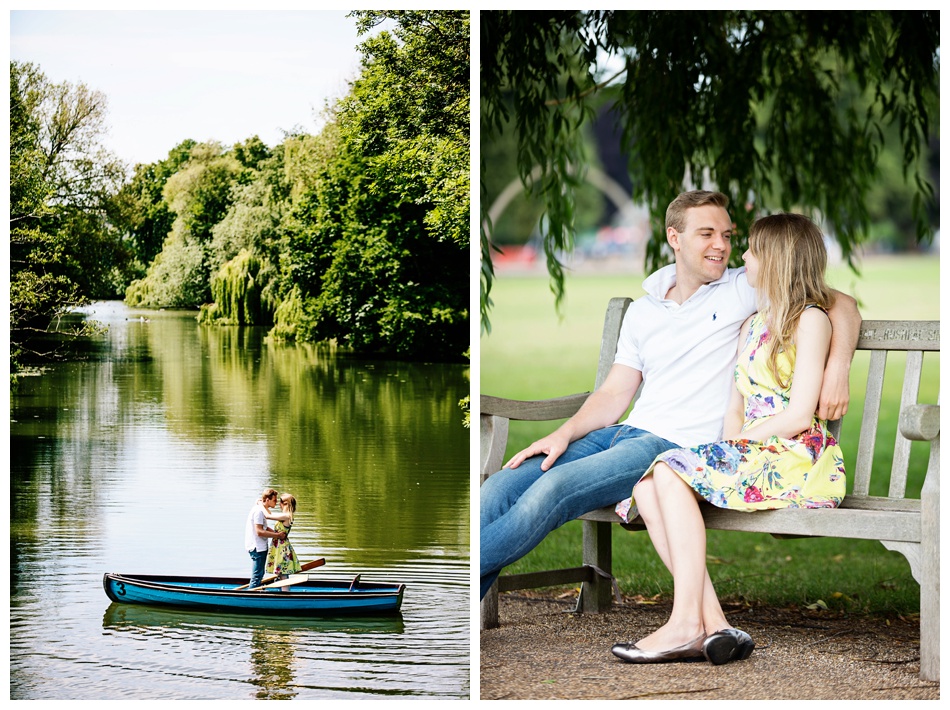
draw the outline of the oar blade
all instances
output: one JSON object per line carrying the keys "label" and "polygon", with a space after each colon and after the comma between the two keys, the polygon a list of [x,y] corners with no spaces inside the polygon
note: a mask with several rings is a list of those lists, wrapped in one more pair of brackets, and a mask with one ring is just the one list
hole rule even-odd
{"label": "oar blade", "polygon": [[[325,558],[318,558],[309,562],[305,563],[301,566],[301,571],[307,571],[326,564]],[[277,574],[269,574],[262,578],[261,583],[262,585],[273,581],[277,579]],[[246,584],[235,588],[235,591],[247,589],[250,585]],[[254,589],[259,589],[262,587],[258,587]]]}
{"label": "oar blade", "polygon": [[325,565],[325,558],[318,558],[310,562],[304,563],[301,567],[301,571],[307,571],[315,568],[321,566]]}
{"label": "oar blade", "polygon": [[293,574],[286,578],[257,588],[255,589],[270,589],[283,587],[300,584],[309,581],[309,575],[303,574]]}

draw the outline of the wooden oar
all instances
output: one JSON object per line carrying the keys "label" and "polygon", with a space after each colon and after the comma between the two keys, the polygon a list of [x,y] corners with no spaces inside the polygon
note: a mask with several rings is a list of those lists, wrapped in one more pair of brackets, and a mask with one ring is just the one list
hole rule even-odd
{"label": "wooden oar", "polygon": [[[325,564],[325,558],[318,558],[310,562],[303,564],[300,571],[302,572],[310,570]],[[263,584],[277,580],[278,575],[274,574],[269,574],[262,578],[261,582],[262,586]],[[246,589],[250,586],[249,583],[235,588],[235,590],[242,590]]]}
{"label": "wooden oar", "polygon": [[300,584],[309,581],[309,575],[305,574],[293,574],[286,578],[269,584],[256,587],[248,591],[254,591],[266,589],[280,588],[292,585]]}

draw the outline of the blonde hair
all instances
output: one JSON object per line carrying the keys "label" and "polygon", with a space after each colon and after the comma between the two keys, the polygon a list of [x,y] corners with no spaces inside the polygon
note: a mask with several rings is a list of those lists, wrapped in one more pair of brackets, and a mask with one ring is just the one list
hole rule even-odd
{"label": "blonde hair", "polygon": [[278,496],[278,491],[272,488],[268,488],[263,491],[261,495],[261,500],[263,501],[269,498]]}
{"label": "blonde hair", "polygon": [[712,205],[727,209],[729,204],[728,196],[720,192],[701,190],[695,190],[679,194],[669,205],[666,212],[666,228],[672,228],[679,232],[684,231],[686,226],[686,214],[689,209],[708,205]]}
{"label": "blonde hair", "polygon": [[784,387],[789,385],[779,371],[777,360],[779,352],[784,350],[791,355],[795,334],[801,314],[811,304],[827,310],[834,304],[834,294],[824,279],[827,257],[822,232],[808,217],[799,214],[785,213],[761,217],[751,225],[749,235],[749,249],[759,263],[755,286],[759,300],[759,306],[769,330],[769,367],[778,384]]}
{"label": "blonde hair", "polygon": [[289,504],[290,510],[291,520],[295,514],[296,506],[296,500],[294,496],[288,493],[285,493],[280,496],[279,501],[281,504],[285,503]]}

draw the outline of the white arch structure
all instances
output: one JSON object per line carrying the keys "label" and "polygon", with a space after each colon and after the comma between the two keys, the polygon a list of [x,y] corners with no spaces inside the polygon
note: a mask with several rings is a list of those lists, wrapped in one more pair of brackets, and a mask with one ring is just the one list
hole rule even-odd
{"label": "white arch structure", "polygon": [[[596,167],[588,167],[586,171],[586,181],[599,190],[613,203],[625,221],[633,225],[639,217],[638,209],[631,197],[618,182]],[[496,197],[488,211],[486,219],[482,224],[486,235],[489,231],[489,224],[495,224],[506,208],[524,189],[520,178],[516,178],[504,188],[500,194]],[[540,178],[542,170],[540,166],[535,166],[529,177],[532,182]],[[569,167],[569,171],[574,173],[573,167]]]}

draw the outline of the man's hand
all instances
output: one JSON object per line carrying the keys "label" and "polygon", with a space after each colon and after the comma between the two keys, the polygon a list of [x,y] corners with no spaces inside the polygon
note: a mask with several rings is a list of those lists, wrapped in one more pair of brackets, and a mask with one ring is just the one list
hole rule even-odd
{"label": "man's hand", "polygon": [[839,419],[847,413],[850,396],[849,391],[849,376],[850,368],[843,368],[834,366],[829,363],[824,372],[818,403],[818,417],[830,421]]}
{"label": "man's hand", "polygon": [[570,438],[558,430],[547,436],[535,442],[528,447],[514,455],[503,468],[516,469],[525,459],[542,454],[547,455],[541,465],[541,471],[548,471],[557,459],[566,449],[570,442]]}
{"label": "man's hand", "polygon": [[628,366],[615,363],[601,386],[590,395],[576,413],[551,434],[535,442],[525,449],[514,455],[503,468],[515,469],[527,458],[543,454],[547,455],[540,467],[543,472],[549,470],[568,447],[571,442],[578,440],[595,430],[615,424],[620,416],[628,409],[642,381],[642,372]]}
{"label": "man's hand", "polygon": [[862,320],[854,298],[834,290],[835,300],[828,312],[832,325],[832,337],[818,402],[818,417],[831,421],[842,418],[848,410],[849,396],[849,378],[851,363],[859,338]]}

